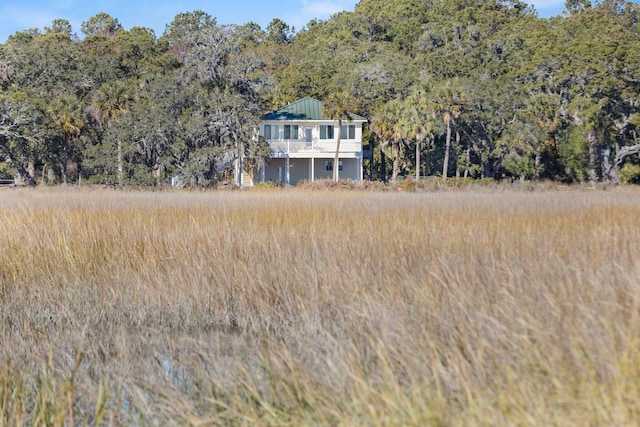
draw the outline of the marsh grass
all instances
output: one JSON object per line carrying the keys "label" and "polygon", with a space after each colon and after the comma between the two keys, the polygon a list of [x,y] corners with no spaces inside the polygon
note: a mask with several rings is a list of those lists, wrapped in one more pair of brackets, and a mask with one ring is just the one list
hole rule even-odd
{"label": "marsh grass", "polygon": [[0,192],[0,425],[493,425],[640,425],[640,192],[630,188],[602,190],[526,191],[469,190],[433,193],[288,190],[248,192],[134,192],[99,190],[9,190]]}

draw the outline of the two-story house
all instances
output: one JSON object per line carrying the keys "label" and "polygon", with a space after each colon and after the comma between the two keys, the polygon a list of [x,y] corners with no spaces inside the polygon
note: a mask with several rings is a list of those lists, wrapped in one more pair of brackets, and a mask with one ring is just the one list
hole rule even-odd
{"label": "two-story house", "polygon": [[[342,129],[337,129],[337,121],[324,116],[322,102],[311,98],[304,98],[263,116],[260,128],[260,135],[264,137],[269,144],[272,152],[270,161],[258,171],[254,181],[260,182],[271,181],[294,185],[302,180],[312,181],[322,179],[331,179],[333,175],[333,168],[338,166],[338,178],[361,181],[363,177],[363,145],[362,138],[363,124],[367,122],[367,118],[354,114],[350,114],[350,120],[342,120]],[[334,165],[338,133],[340,132],[340,148],[338,165]]]}

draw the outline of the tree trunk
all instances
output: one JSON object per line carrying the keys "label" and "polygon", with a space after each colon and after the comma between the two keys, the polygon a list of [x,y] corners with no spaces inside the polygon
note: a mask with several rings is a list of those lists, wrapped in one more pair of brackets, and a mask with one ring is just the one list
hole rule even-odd
{"label": "tree trunk", "polygon": [[631,155],[638,154],[640,153],[640,143],[630,146],[626,146],[620,147],[617,151],[615,156],[613,162],[610,167],[611,169],[610,173],[614,174],[617,179],[618,177],[617,172],[620,166],[623,162],[625,158]]}
{"label": "tree trunk", "polygon": [[118,172],[117,176],[118,180],[118,185],[121,186],[123,185],[123,162],[122,143],[120,139],[118,137],[117,144],[117,162]]}
{"label": "tree trunk", "polygon": [[23,186],[27,185],[27,182],[28,174],[26,174],[26,171],[22,170],[14,169],[14,185],[17,186]]}
{"label": "tree trunk", "polygon": [[382,146],[380,146],[380,147],[381,166],[382,178],[385,183],[387,180],[387,173],[386,156],[383,149],[382,150]]}
{"label": "tree trunk", "polygon": [[160,186],[162,185],[162,178],[164,177],[165,171],[165,167],[164,163],[159,163],[161,164],[158,164],[156,175],[157,175],[157,185]]}
{"label": "tree trunk", "polygon": [[470,147],[468,146],[466,150],[465,156],[466,158],[466,162],[464,174],[464,178],[468,178],[469,176],[470,171],[469,170],[469,166],[471,162],[470,155]]}
{"label": "tree trunk", "polygon": [[434,141],[428,138],[427,143],[425,149],[425,169],[424,167],[425,172],[424,174],[425,176],[429,176],[431,175],[430,162],[430,152],[433,142]]}
{"label": "tree trunk", "polygon": [[36,174],[35,161],[34,159],[30,159],[28,162],[27,167],[27,171],[31,180],[32,180],[34,185],[35,185]]}
{"label": "tree trunk", "polygon": [[396,141],[394,140],[392,144],[393,156],[393,165],[392,178],[392,182],[396,183],[400,168],[400,141]]}
{"label": "tree trunk", "polygon": [[536,145],[534,164],[534,177],[535,181],[539,181],[540,179],[541,163],[541,153],[542,149],[541,144],[538,140],[538,142]]}
{"label": "tree trunk", "polygon": [[65,137],[65,139],[63,149],[62,170],[62,178],[63,184],[67,184],[67,173],[68,153],[69,151],[68,142]]}
{"label": "tree trunk", "polygon": [[375,173],[374,150],[372,146],[372,150],[371,159],[369,159],[369,180],[375,180]]}
{"label": "tree trunk", "polygon": [[588,173],[589,182],[594,183],[598,182],[598,177],[596,167],[596,162],[598,154],[598,143],[596,135],[594,130],[590,130],[587,135],[589,156]]}
{"label": "tree trunk", "polygon": [[[47,168],[46,166],[47,180],[46,182],[51,185],[55,183],[55,172],[53,168],[54,167],[49,166]],[[43,172],[44,174],[44,169]]]}
{"label": "tree trunk", "polygon": [[600,148],[600,155],[602,174],[603,178],[603,182],[611,184],[619,184],[619,179],[617,175],[616,171],[611,162],[611,147],[608,145]]}
{"label": "tree trunk", "polygon": [[244,146],[242,142],[238,142],[238,150],[237,154],[238,158],[238,167],[236,181],[237,179],[236,185],[242,188],[244,185],[243,178],[244,180]]}
{"label": "tree trunk", "polygon": [[419,137],[416,140],[416,156],[415,154],[416,160],[416,180],[420,180],[420,146],[421,146]]}
{"label": "tree trunk", "polygon": [[341,138],[342,118],[338,119],[338,124],[336,146],[336,150],[334,158],[333,171],[333,180],[338,183],[339,177],[339,160],[340,146]]}
{"label": "tree trunk", "polygon": [[28,170],[23,167],[14,167],[14,186],[24,186],[28,185],[33,186],[35,185],[35,179],[28,171]]}
{"label": "tree trunk", "polygon": [[447,120],[447,130],[445,150],[444,158],[443,169],[442,175],[443,179],[446,179],[448,174],[448,166],[450,153],[451,139],[451,120]]}
{"label": "tree trunk", "polygon": [[[460,144],[460,134],[457,130],[456,132],[456,149],[459,150]],[[460,178],[460,171],[458,162],[456,162],[456,178]]]}

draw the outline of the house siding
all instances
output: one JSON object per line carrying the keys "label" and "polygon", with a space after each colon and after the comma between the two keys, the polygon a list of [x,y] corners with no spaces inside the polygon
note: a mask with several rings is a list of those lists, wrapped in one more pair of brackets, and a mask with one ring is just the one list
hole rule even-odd
{"label": "house siding", "polygon": [[[334,137],[330,139],[321,139],[320,130],[320,125],[331,125],[335,126],[335,122],[293,122],[271,121],[263,121],[260,130],[260,136],[265,137],[274,151],[287,147],[286,142],[299,144],[292,144],[288,147],[295,150],[299,150],[310,147],[305,137],[305,129],[310,128],[312,132],[312,139],[311,143],[319,150],[326,150],[328,143],[335,153],[335,144],[337,140],[337,130],[334,131]],[[355,137],[351,139],[349,138],[341,138],[341,152],[344,151],[358,152],[362,151],[362,122],[346,122],[345,126],[355,126]],[[287,138],[284,137],[285,132],[284,125],[298,125],[298,133],[297,137]],[[277,135],[271,134],[271,138],[266,138],[265,131],[265,125],[272,126],[272,133],[275,125],[277,128]],[[343,149],[342,145],[343,141],[345,144]]]}
{"label": "house siding", "polygon": [[[266,138],[272,150],[271,159],[257,175],[255,181],[262,180],[287,183],[293,185],[305,180],[332,179],[334,170],[327,170],[327,162],[333,163],[339,132],[336,121],[321,117],[322,108],[320,102],[309,98],[305,98],[282,109],[265,115],[259,129],[259,135]],[[339,173],[339,179],[349,179],[358,181],[362,179],[362,169],[363,147],[362,141],[363,125],[367,120],[360,116],[355,116],[355,120],[343,121],[343,126],[353,126],[353,132],[341,137],[339,158],[342,163],[342,169]],[[321,126],[334,126],[333,139],[321,138]],[[291,132],[297,125],[298,132],[285,138],[285,125],[291,126]],[[311,139],[307,139],[307,129],[311,129]]]}

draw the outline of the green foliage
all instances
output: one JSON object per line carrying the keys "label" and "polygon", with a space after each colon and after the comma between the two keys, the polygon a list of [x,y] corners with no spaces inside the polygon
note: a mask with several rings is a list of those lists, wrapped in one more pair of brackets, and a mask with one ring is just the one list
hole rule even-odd
{"label": "green foliage", "polygon": [[619,177],[622,182],[628,184],[640,184],[640,166],[636,163],[627,163],[619,170]]}
{"label": "green foliage", "polygon": [[588,179],[587,170],[588,154],[583,130],[578,127],[570,127],[564,131],[558,140],[558,150],[563,166],[563,174],[571,181],[584,182]]}
{"label": "green foliage", "polygon": [[14,170],[10,167],[8,163],[4,162],[0,163],[0,179],[5,180],[9,179],[13,179]]}
{"label": "green foliage", "polygon": [[296,30],[278,18],[274,18],[268,25],[266,29],[266,41],[277,45],[281,45],[290,44],[292,37],[292,33]]}
{"label": "green foliage", "polygon": [[45,27],[45,33],[61,34],[66,36],[71,37],[73,32],[72,27],[68,20],[64,19],[57,19],[52,22],[51,27]]}
{"label": "green foliage", "polygon": [[189,39],[191,37],[195,34],[204,29],[216,26],[217,22],[211,15],[201,10],[197,10],[192,12],[179,13],[170,24],[168,24],[163,35],[167,39],[172,43]]}
{"label": "green foliage", "polygon": [[[363,0],[350,12],[340,12],[325,21],[314,20],[298,32],[279,18],[274,18],[265,30],[253,22],[240,26],[219,26],[215,18],[203,11],[179,13],[158,39],[152,30],[140,27],[124,29],[118,20],[102,11],[81,24],[84,40],[77,39],[68,20],[58,18],[48,27],[15,33],[0,48],[0,85],[2,92],[0,158],[30,181],[64,182],[68,172],[105,182],[120,174],[120,182],[152,182],[157,186],[174,173],[187,173],[196,182],[213,183],[226,173],[233,157],[244,156],[249,167],[256,167],[269,156],[267,144],[253,137],[261,113],[305,96],[326,100],[336,93],[347,93],[350,110],[371,118],[370,130],[375,147],[374,176],[397,176],[418,171],[481,178],[507,173],[534,179],[615,182],[618,163],[611,167],[617,148],[634,144],[638,129],[640,81],[639,6],[631,1],[567,2],[567,15],[550,19],[538,19],[533,8],[519,1],[469,0],[441,1],[407,0],[395,1]],[[74,100],[74,108],[66,109],[62,100]],[[385,155],[394,160],[392,169],[384,163]]]}
{"label": "green foliage", "polygon": [[87,36],[99,36],[113,38],[117,32],[117,31],[121,29],[121,25],[117,19],[104,12],[101,12],[81,24],[81,31]]}

